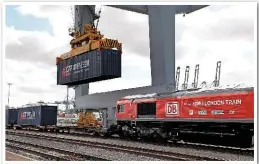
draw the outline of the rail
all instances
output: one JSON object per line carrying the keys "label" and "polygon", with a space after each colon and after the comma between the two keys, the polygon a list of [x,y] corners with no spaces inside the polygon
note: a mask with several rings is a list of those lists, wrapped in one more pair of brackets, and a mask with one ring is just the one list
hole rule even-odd
{"label": "rail", "polygon": [[[254,148],[244,148],[229,146],[225,146],[209,144],[196,143],[188,142],[180,142],[176,143],[168,142],[167,143],[163,143],[164,146],[174,146],[188,148],[210,150],[225,153],[227,152],[235,154],[242,154],[247,155],[254,156]],[[70,136],[84,136],[98,138],[108,138],[106,137],[108,136],[99,135],[95,135],[98,133],[90,133],[82,132],[84,133],[73,132],[69,132],[71,133],[65,135]],[[7,133],[12,134],[17,133],[22,133],[26,132],[29,133],[29,131],[27,130],[19,130],[19,132],[16,130],[17,131],[11,130],[6,130]],[[161,143],[152,142],[148,141],[141,141],[135,140],[133,141],[137,143],[139,142],[144,143],[142,142],[147,143],[155,145],[161,145]],[[113,139],[125,141],[129,141],[130,140],[126,139],[119,138],[115,136],[110,136],[112,137],[108,137]],[[37,133],[44,134],[52,133],[53,135],[53,132],[42,132],[36,131]]]}
{"label": "rail", "polygon": [[97,148],[128,153],[131,154],[144,155],[142,156],[152,157],[158,159],[172,161],[221,161],[224,159],[220,159],[213,157],[201,156],[185,154],[181,153],[164,151],[159,150],[155,150],[130,146],[116,145],[112,144],[104,143],[89,141],[85,141],[76,139],[72,139],[61,137],[52,136],[35,134],[27,133],[15,133],[15,135],[22,136],[30,137],[33,138],[37,138],[54,141],[66,143],[75,144],[83,146],[91,146]]}
{"label": "rail", "polygon": [[[37,155],[39,155],[47,159],[55,160],[60,161],[76,161],[74,160],[82,161],[86,160],[97,161],[107,161],[107,159],[100,158],[91,156],[85,154],[73,152],[68,150],[49,147],[33,143],[29,143],[15,140],[11,139],[6,139],[7,145],[7,147],[18,149],[24,151]],[[45,153],[45,152],[41,150],[45,150],[49,151],[49,153]],[[37,149],[42,149],[40,150]],[[29,149],[28,147],[29,145]]]}

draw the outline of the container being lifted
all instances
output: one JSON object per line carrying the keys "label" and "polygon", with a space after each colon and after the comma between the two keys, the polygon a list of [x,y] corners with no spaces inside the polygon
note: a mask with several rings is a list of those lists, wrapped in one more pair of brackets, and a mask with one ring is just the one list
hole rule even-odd
{"label": "container being lifted", "polygon": [[76,31],[71,31],[70,35],[75,38],[71,40],[70,43],[72,50],[56,58],[57,72],[57,85],[76,85],[93,82],[111,79],[121,77],[121,64],[122,44],[116,40],[108,39],[103,39],[103,35],[95,28],[91,25],[85,24],[84,27],[84,33],[80,35],[80,32]]}

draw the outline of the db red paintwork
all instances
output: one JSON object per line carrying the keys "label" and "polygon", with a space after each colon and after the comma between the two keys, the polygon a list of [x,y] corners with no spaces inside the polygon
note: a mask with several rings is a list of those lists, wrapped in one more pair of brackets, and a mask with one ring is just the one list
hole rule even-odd
{"label": "db red paintwork", "polygon": [[137,103],[144,102],[156,102],[156,120],[173,119],[181,120],[188,119],[200,120],[204,119],[208,120],[215,119],[222,120],[249,119],[254,120],[254,91],[234,92],[226,92],[214,94],[188,95],[177,96],[163,97],[159,97],[136,99],[122,99],[117,102],[118,105],[123,103],[124,107],[124,111],[119,113],[117,110],[116,117],[118,120],[129,119],[133,119],[137,118]]}

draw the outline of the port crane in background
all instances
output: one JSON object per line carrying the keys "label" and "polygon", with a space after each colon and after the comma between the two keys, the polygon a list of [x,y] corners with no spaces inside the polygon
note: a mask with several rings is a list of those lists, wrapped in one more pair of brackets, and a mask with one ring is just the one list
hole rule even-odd
{"label": "port crane in background", "polygon": [[216,69],[215,80],[213,82],[214,87],[218,87],[220,83],[220,79],[221,67],[221,61],[218,61],[217,64]]}
{"label": "port crane in background", "polygon": [[180,72],[180,67],[177,67],[176,74],[176,90],[180,89],[179,88]]}
{"label": "port crane in background", "polygon": [[182,85],[182,90],[187,90],[188,86],[189,73],[190,67],[191,66],[186,66],[184,79],[184,83]]}
{"label": "port crane in background", "polygon": [[199,72],[199,65],[198,63],[195,67],[194,80],[192,84],[193,89],[194,88],[197,88],[198,86]]}

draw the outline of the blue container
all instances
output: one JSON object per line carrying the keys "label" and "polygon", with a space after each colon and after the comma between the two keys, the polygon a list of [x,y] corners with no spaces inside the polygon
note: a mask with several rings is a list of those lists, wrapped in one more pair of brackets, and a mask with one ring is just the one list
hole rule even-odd
{"label": "blue container", "polygon": [[121,77],[121,51],[109,49],[101,49],[100,52],[97,50],[95,50],[75,56],[69,59],[59,62],[57,66],[57,84],[60,85],[76,85],[94,82],[100,81],[117,78]]}
{"label": "blue container", "polygon": [[18,109],[7,109],[6,112],[6,125],[10,125],[8,126],[12,125],[16,125],[17,123],[18,113]]}
{"label": "blue container", "polygon": [[42,105],[40,106],[34,106],[30,107],[20,108],[18,112],[18,122],[17,120],[18,125],[40,126],[55,125],[57,124],[57,106],[54,106]]}

